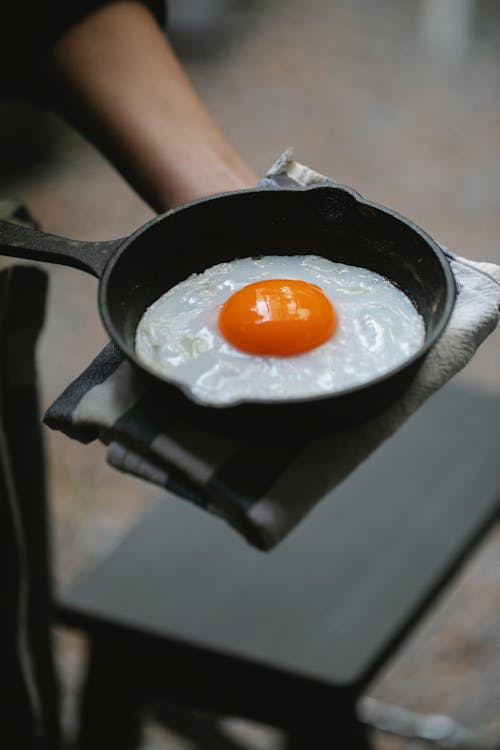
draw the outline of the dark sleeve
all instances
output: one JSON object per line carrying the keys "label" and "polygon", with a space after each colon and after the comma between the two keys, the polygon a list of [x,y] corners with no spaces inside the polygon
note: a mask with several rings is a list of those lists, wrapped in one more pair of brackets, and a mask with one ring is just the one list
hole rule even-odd
{"label": "dark sleeve", "polygon": [[[25,94],[30,91],[30,79],[34,71],[38,70],[42,64],[46,51],[65,31],[94,10],[107,4],[111,0],[0,0],[0,96],[19,94]],[[166,6],[168,0],[139,0],[149,7],[162,27],[166,27],[167,15]]]}

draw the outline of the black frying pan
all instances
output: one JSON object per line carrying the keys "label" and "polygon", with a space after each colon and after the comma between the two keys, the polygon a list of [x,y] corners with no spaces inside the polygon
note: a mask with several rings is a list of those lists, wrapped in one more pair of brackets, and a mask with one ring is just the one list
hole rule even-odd
{"label": "black frying pan", "polygon": [[[367,201],[350,189],[340,185],[274,190],[254,189],[207,198],[181,207],[156,218],[127,238],[105,242],[80,242],[51,235],[7,222],[0,222],[0,253],[22,258],[59,263],[79,268],[100,278],[98,301],[102,320],[111,338],[156,392],[160,403],[171,409],[180,409],[207,427],[270,438],[275,428],[280,436],[306,430],[331,431],[357,422],[389,405],[412,379],[425,356],[444,330],[452,311],[456,294],[453,276],[447,261],[437,244],[413,223],[390,210]],[[184,387],[151,374],[137,360],[134,349],[135,330],[145,309],[171,287],[191,274],[231,259],[270,254],[289,255],[313,253],[336,261],[368,268],[385,276],[409,296],[425,321],[426,335],[422,347],[403,364],[368,383],[327,396],[281,401],[245,401],[229,406],[208,406],[200,404]]]}

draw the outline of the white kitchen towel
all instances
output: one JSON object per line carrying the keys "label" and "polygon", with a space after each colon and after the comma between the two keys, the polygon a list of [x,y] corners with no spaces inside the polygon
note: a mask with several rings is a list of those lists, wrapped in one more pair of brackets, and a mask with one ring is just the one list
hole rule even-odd
{"label": "white kitchen towel", "polygon": [[[275,443],[271,448],[217,435],[186,422],[173,412],[165,413],[134,375],[133,369],[111,342],[77,380],[72,383],[48,410],[44,419],[49,426],[85,443],[97,438],[107,445],[107,461],[118,469],[156,484],[222,517],[259,549],[272,549],[319,501],[324,498],[406,420],[427,398],[467,364],[479,346],[498,324],[500,304],[500,267],[489,263],[476,263],[452,254],[443,248],[450,262],[458,292],[456,304],[447,328],[427,357],[411,384],[388,409],[360,425],[333,435],[294,443]],[[327,178],[296,162],[290,149],[280,157],[259,185],[272,188],[330,182]]]}

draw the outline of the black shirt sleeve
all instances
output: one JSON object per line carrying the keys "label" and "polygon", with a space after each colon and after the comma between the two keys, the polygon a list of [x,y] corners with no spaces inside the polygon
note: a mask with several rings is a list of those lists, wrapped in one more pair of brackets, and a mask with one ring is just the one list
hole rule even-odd
{"label": "black shirt sleeve", "polygon": [[[107,4],[111,0],[0,0],[0,96],[19,94],[26,94],[30,89],[30,78],[42,63],[45,52],[64,32],[95,9]],[[139,0],[151,9],[161,26],[165,27],[167,19],[166,0]]]}

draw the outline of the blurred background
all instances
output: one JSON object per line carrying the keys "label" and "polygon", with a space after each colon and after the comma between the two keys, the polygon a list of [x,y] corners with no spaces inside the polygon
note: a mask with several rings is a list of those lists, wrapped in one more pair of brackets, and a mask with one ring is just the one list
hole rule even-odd
{"label": "blurred background", "polygon": [[[293,146],[298,160],[409,217],[439,241],[468,258],[500,263],[500,4],[495,0],[250,0],[171,0],[169,35],[194,82],[211,109],[250,164],[262,175],[286,147]],[[372,687],[370,695],[417,710],[449,713],[470,728],[500,733],[500,532],[495,527],[441,601]],[[107,239],[125,235],[152,217],[151,211],[87,142],[48,112],[36,111],[24,103],[0,102],[0,193],[26,202],[45,230],[79,239]],[[82,446],[47,430],[56,578],[61,586],[106,553],[158,494],[157,490],[106,467],[101,445]],[[106,341],[97,313],[95,280],[69,268],[47,267],[51,279],[48,318],[38,354],[45,408],[94,357]],[[86,643],[76,635],[58,630],[57,639],[65,703],[65,721],[70,729]],[[500,335],[497,330],[456,380],[500,393]],[[178,747],[173,738],[153,728],[144,745],[150,748]],[[401,742],[379,737],[377,748],[402,748]],[[248,728],[265,745],[267,736]]]}

